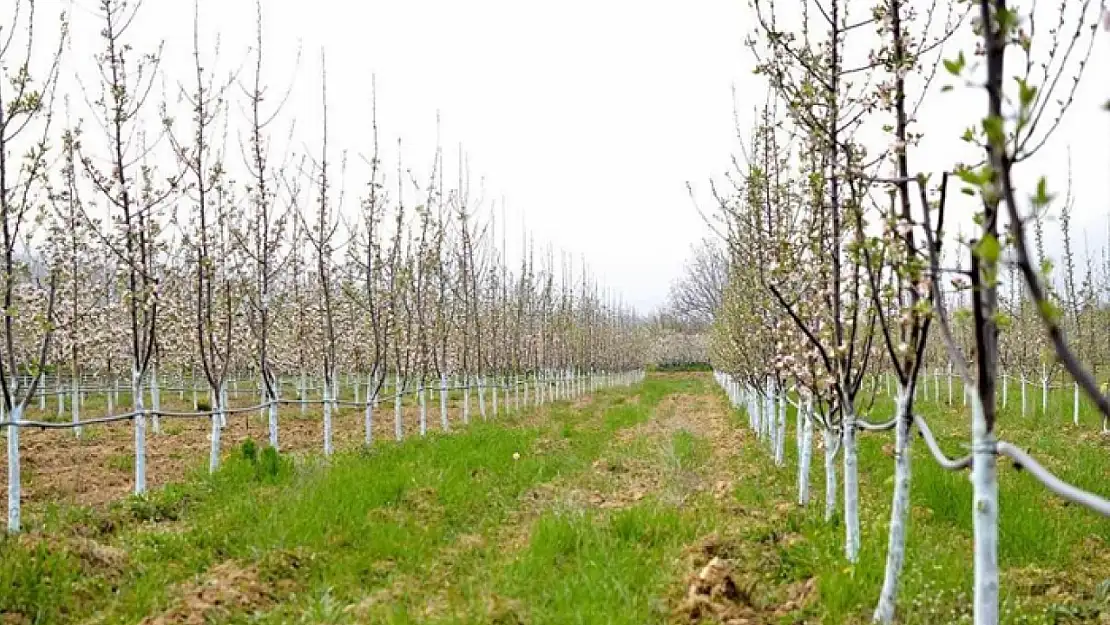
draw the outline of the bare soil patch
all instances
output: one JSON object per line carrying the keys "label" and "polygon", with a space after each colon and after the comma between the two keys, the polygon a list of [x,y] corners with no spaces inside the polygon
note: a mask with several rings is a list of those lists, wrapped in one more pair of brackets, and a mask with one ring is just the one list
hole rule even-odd
{"label": "bare soil patch", "polygon": [[728,625],[782,624],[784,617],[809,605],[816,597],[816,578],[811,578],[779,587],[772,587],[766,582],[765,565],[767,547],[725,538],[715,534],[705,538],[688,548],[685,555],[685,568],[689,571],[683,583],[684,593],[677,598],[671,615],[673,623],[720,623]]}
{"label": "bare soil patch", "polygon": [[225,561],[210,568],[202,579],[188,582],[178,587],[175,592],[175,598],[168,609],[155,616],[145,618],[140,625],[203,625],[225,619],[234,614],[249,614],[262,612],[296,590],[295,571],[303,565],[305,555],[292,552],[275,552],[268,555],[262,563],[245,566],[237,561]]}
{"label": "bare soil patch", "polygon": [[[71,430],[22,429],[20,440],[23,504],[63,503],[98,506],[126,497],[134,488],[134,430],[131,421],[83,427],[82,438],[77,438]],[[161,423],[162,434],[155,434],[151,421],[147,422],[147,479],[150,489],[181,480],[191,472],[206,467],[209,453],[211,422],[205,418],[162,418]],[[302,453],[323,451],[322,412],[320,406],[310,406],[302,417],[299,407],[284,407],[279,416],[280,445],[283,452]],[[267,437],[266,422],[262,415],[255,412],[230,416],[221,434],[222,455],[232,454],[245,440],[265,441]],[[333,444],[338,451],[356,449],[364,443],[364,411],[356,407],[341,407],[333,416]],[[392,440],[394,436],[394,408],[383,404],[374,412],[374,440]],[[419,436],[419,407],[406,405],[403,409],[403,433],[406,438]],[[432,392],[427,409],[427,428],[429,432],[441,431],[438,399]],[[454,429],[462,427],[461,405],[452,403],[449,407],[450,427]],[[192,406],[174,399],[162,401],[167,410],[190,410]],[[471,421],[480,419],[476,398],[471,397]],[[7,456],[0,454],[0,471],[6,484]],[[499,419],[506,415],[502,404]],[[239,405],[251,405],[244,400]],[[42,418],[38,414],[27,418]]]}

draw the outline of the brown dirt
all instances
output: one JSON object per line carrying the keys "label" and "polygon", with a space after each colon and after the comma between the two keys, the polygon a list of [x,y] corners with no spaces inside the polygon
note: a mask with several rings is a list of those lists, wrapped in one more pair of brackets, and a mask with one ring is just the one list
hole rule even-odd
{"label": "brown dirt", "polygon": [[121,578],[126,571],[129,563],[129,557],[126,551],[117,547],[79,536],[28,534],[21,534],[18,539],[24,548],[33,549],[41,548],[52,553],[67,553],[77,557],[83,571],[90,575],[95,575],[111,579]]}
{"label": "brown dirt", "polygon": [[816,599],[816,579],[811,578],[777,588],[771,588],[766,584],[764,560],[754,554],[762,547],[713,534],[686,549],[685,565],[690,572],[684,581],[685,593],[676,599],[671,615],[673,623],[720,623],[728,625],[748,625],[782,623],[784,617],[809,605]]}
{"label": "brown dirt", "polygon": [[[21,433],[22,502],[32,510],[37,504],[60,503],[100,506],[127,496],[133,489],[134,430],[130,421],[85,427],[82,438],[78,439],[71,430],[47,430],[24,428]],[[162,418],[162,434],[155,434],[149,419],[147,425],[147,481],[150,488],[181,480],[191,472],[206,467],[209,451],[210,420],[206,419]],[[302,418],[298,407],[283,409],[279,417],[280,441],[283,452],[303,453],[321,451],[323,443],[321,408],[314,405]],[[257,413],[232,415],[221,435],[222,454],[226,456],[249,438],[262,443],[267,437],[266,420]],[[336,450],[355,450],[363,444],[363,409],[342,406],[333,416],[333,442]],[[381,405],[375,413],[375,440],[392,440],[394,436],[393,407]],[[404,409],[404,436],[418,436],[419,408],[407,405]],[[430,397],[427,416],[429,433],[440,431],[439,405],[433,392]],[[449,407],[452,430],[461,427],[461,404],[453,403]],[[174,398],[162,403],[169,410],[191,409]],[[0,471],[6,484],[7,456],[0,453]],[[476,397],[471,397],[471,421],[479,419]],[[39,414],[28,414],[29,419],[42,418]],[[237,404],[251,405],[245,399]],[[500,419],[505,415],[502,405]]]}
{"label": "brown dirt", "polygon": [[140,625],[203,625],[226,618],[234,614],[262,612],[295,590],[297,584],[294,580],[296,569],[301,567],[305,556],[291,552],[271,553],[263,563],[246,566],[234,561],[226,561],[210,568],[202,579],[181,584],[175,591],[175,598],[168,609],[156,616],[148,617],[141,621]]}

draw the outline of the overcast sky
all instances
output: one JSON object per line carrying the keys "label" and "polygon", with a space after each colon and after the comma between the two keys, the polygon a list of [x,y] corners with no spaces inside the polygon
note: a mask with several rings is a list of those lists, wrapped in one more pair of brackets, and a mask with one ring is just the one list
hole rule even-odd
{"label": "overcast sky", "polygon": [[[378,117],[388,162],[394,168],[396,140],[401,138],[404,163],[418,175],[428,171],[436,143],[438,111],[440,140],[452,162],[460,144],[468,155],[474,187],[483,184],[487,207],[504,199],[511,233],[520,233],[523,224],[536,240],[585,259],[596,275],[645,313],[662,303],[693,242],[709,233],[685,187],[692,181],[701,207],[711,208],[707,180],[728,170],[730,154],[737,152],[732,91],[734,85],[745,129],[752,109],[765,101],[765,87],[752,73],[753,59],[743,42],[755,25],[746,0],[564,0],[557,2],[510,0],[264,0],[265,74],[275,101],[287,84],[294,87],[280,124],[296,120],[299,148],[319,135],[321,55],[326,51],[333,149],[351,151],[348,191],[356,195],[366,180],[355,155],[370,151],[371,76],[376,76]],[[1096,44],[1094,64],[1072,112],[1049,148],[1024,171],[1048,173],[1063,185],[1066,148],[1071,146],[1078,198],[1076,231],[1097,254],[1106,239],[1110,175],[1110,116],[1098,108],[1110,95],[1106,74],[1110,55],[1105,33]],[[183,0],[147,0],[130,34],[137,51],[152,51],[164,39],[165,92],[191,72],[193,2]],[[947,166],[959,149],[958,134],[986,104],[981,91],[958,87],[953,93],[933,95],[918,117],[931,138],[915,161],[923,170]],[[245,62],[254,39],[254,0],[201,0],[202,49],[207,54],[219,35],[221,68],[229,72]],[[64,76],[95,82],[92,55],[99,49],[96,0],[39,0],[43,15],[74,6],[71,50]],[[1058,237],[1050,225],[1050,243]]]}

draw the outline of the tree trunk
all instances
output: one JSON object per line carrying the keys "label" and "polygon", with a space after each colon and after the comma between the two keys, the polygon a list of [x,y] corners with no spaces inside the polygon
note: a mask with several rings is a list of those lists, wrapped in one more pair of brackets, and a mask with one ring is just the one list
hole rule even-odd
{"label": "tree trunk", "polygon": [[781,390],[778,399],[778,423],[776,428],[775,449],[775,465],[781,467],[785,464],[785,436],[787,417],[787,403],[785,390]]}
{"label": "tree trunk", "polygon": [[[71,412],[72,422],[76,424],[80,423],[79,380],[75,376],[71,382]],[[75,437],[80,438],[82,434],[82,427],[78,425],[74,427]]]}
{"label": "tree trunk", "polygon": [[906,388],[899,384],[895,418],[896,419],[894,456],[895,461],[894,484],[885,572],[879,600],[872,621],[886,625],[893,623],[900,578],[905,558],[906,536],[910,505],[911,461],[910,435],[912,420],[909,413],[910,399]]}
{"label": "tree trunk", "polygon": [[223,394],[220,389],[215,389],[210,393],[214,400],[211,406],[212,413],[211,420],[210,449],[209,469],[210,473],[214,473],[218,470],[220,463],[222,423],[223,421]]}
{"label": "tree trunk", "polygon": [[395,376],[394,408],[395,426],[395,437],[397,441],[402,441],[404,436],[403,427],[402,400],[402,387],[400,375],[398,372]]}
{"label": "tree trunk", "polygon": [[[8,471],[8,520],[7,527],[9,533],[14,534],[19,532],[21,528],[21,488],[19,444],[20,428],[10,424],[6,429],[7,433]],[[13,407],[9,420],[12,424],[22,421],[22,410],[18,404]]]}
{"label": "tree trunk", "polygon": [[463,394],[462,419],[465,426],[469,424],[470,392],[470,380],[469,375],[464,375]]}
{"label": "tree trunk", "polygon": [[485,399],[485,380],[483,376],[480,375],[477,377],[478,393],[479,413],[482,420],[486,420],[487,418]]}
{"label": "tree trunk", "polygon": [[277,396],[270,398],[270,403],[268,407],[268,428],[270,445],[275,451],[279,449],[278,409]]}
{"label": "tree trunk", "polygon": [[439,394],[440,404],[440,413],[441,427],[444,432],[449,431],[449,423],[447,406],[448,392],[448,385],[446,373],[441,373],[440,382],[440,390]]}
{"label": "tree trunk", "polygon": [[419,401],[419,426],[420,436],[426,436],[427,432],[426,394],[424,382],[422,377],[419,383],[418,389]]}
{"label": "tree trunk", "polygon": [[845,547],[845,555],[849,562],[855,563],[858,559],[860,536],[858,488],[858,460],[856,444],[856,433],[855,416],[851,405],[846,405],[841,408],[843,412],[842,443],[844,480]]}
{"label": "tree trunk", "polygon": [[837,448],[836,437],[831,428],[825,427],[823,431],[824,443],[825,478],[825,522],[831,521],[836,511],[837,493],[836,459]]}
{"label": "tree trunk", "polygon": [[133,426],[134,434],[135,460],[134,458],[135,481],[134,490],[136,494],[141,495],[146,492],[146,418],[143,403],[143,394],[141,374],[137,368],[132,369],[132,393],[133,409],[135,413]]}
{"label": "tree trunk", "polygon": [[802,432],[799,453],[799,477],[799,504],[803,506],[808,505],[810,497],[810,471],[812,455],[812,439],[813,435],[812,420],[812,397],[807,402],[805,409],[797,411]]}
{"label": "tree trunk", "polygon": [[995,443],[993,435],[988,429],[981,400],[977,395],[972,398],[972,466],[971,477],[973,488],[973,504],[972,508],[974,543],[974,587],[973,600],[975,625],[996,625],[998,620],[999,584],[998,555],[998,486],[996,466]]}
{"label": "tree trunk", "polygon": [[368,379],[365,410],[364,417],[364,441],[367,448],[373,444],[373,428],[374,408],[378,398],[377,391],[373,389],[373,382]]}
{"label": "tree trunk", "polygon": [[333,452],[332,429],[332,409],[333,405],[330,400],[330,396],[333,391],[333,374],[329,371],[325,371],[322,382],[323,386],[322,391],[323,417],[323,444],[325,456],[331,456]]}

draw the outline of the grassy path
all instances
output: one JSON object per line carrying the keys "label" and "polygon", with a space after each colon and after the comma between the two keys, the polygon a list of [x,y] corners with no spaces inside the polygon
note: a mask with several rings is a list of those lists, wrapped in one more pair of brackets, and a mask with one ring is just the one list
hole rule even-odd
{"label": "grassy path", "polygon": [[[670,447],[650,448],[657,457],[638,467],[634,446],[663,439],[636,433],[672,403],[673,394],[691,385],[704,392],[705,379],[652,379],[637,388],[607,391],[572,405],[563,401],[534,414],[495,423],[478,423],[457,434],[377,446],[373,452],[335,455],[327,465],[314,456],[281,460],[246,448],[213,478],[199,475],[140,500],[129,500],[106,510],[64,507],[47,511],[37,531],[0,542],[0,614],[4,623],[408,622],[413,621],[489,622],[502,618],[532,622],[567,622],[568,609],[602,623],[617,606],[607,588],[633,593],[644,579],[660,577],[659,544],[674,545],[691,534],[677,510],[635,504],[654,499],[654,462],[672,461],[677,477],[698,459],[705,443],[691,434],[676,437]],[[614,539],[629,549],[618,557],[602,556]],[[624,580],[605,586],[606,568],[618,569]],[[581,567],[560,584],[551,575]],[[629,479],[642,480],[635,493],[622,486]],[[577,604],[586,590],[595,595],[595,603]]]}
{"label": "grassy path", "polygon": [[[369,452],[339,454],[326,464],[313,455],[278,458],[243,447],[215,477],[199,474],[144,499],[123,501],[109,509],[57,508],[31,520],[40,529],[13,539],[0,539],[0,624],[19,623],[337,623],[667,624],[865,623],[881,580],[890,468],[882,436],[860,439],[864,546],[858,567],[846,567],[841,554],[842,529],[821,519],[820,451],[814,455],[813,506],[796,507],[792,444],[784,468],[775,468],[764,447],[750,436],[707,374],[656,374],[634,388],[612,390],[493,423],[476,423],[454,434],[379,445]],[[1110,576],[1106,521],[1072,514],[1017,478],[1005,475],[1002,492],[1009,510],[1041,508],[1041,515],[1003,515],[1006,623],[1108,623]],[[909,557],[901,613],[903,623],[949,623],[966,621],[970,532],[966,522],[966,479],[915,463]],[[1086,459],[1088,451],[1076,449],[1072,459]]]}

